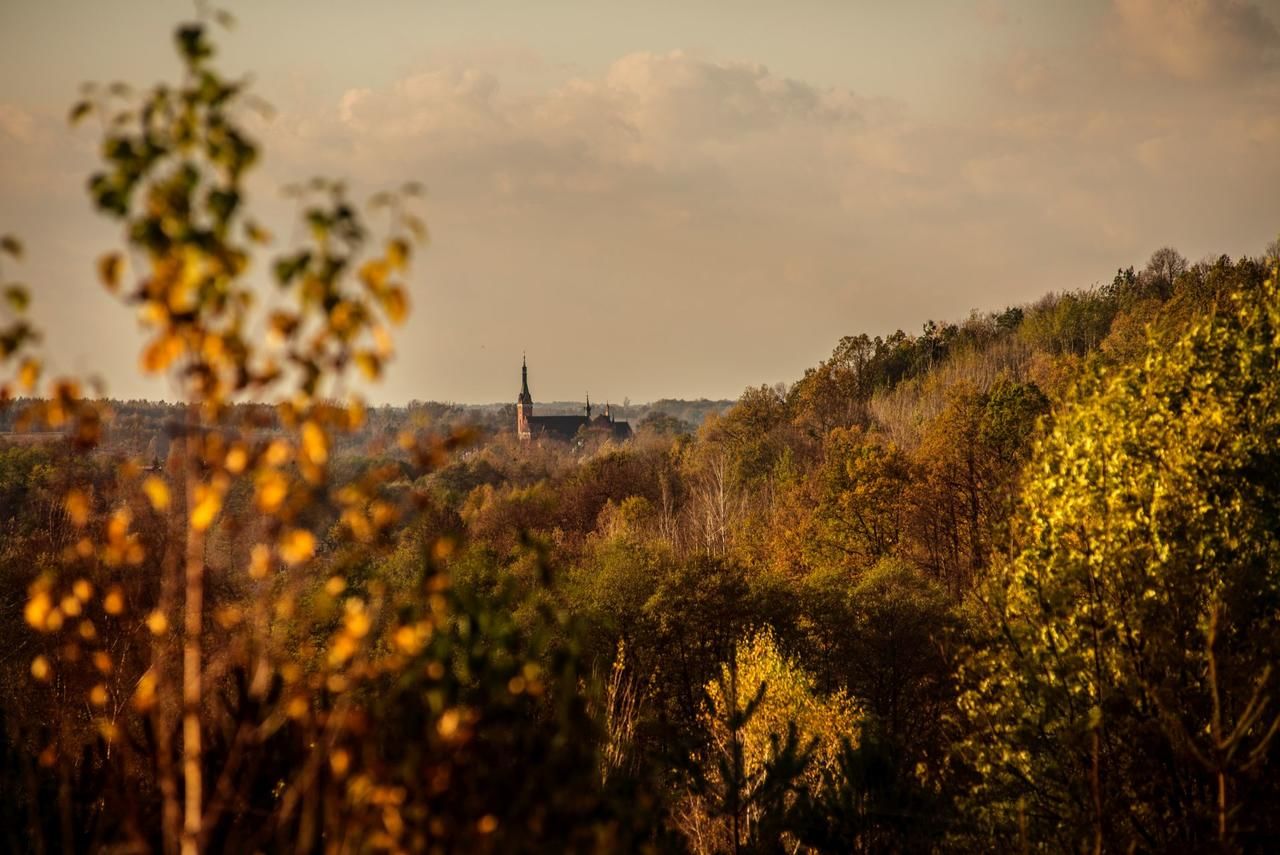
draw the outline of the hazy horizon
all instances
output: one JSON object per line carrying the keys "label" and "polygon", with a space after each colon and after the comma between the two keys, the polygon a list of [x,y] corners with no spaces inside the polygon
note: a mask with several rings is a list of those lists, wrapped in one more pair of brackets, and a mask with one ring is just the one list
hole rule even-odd
{"label": "hazy horizon", "polygon": [[[218,36],[224,72],[253,75],[255,92],[275,107],[274,119],[246,119],[267,154],[250,187],[271,228],[287,239],[290,212],[275,192],[283,183],[319,174],[348,179],[356,197],[413,178],[425,183],[431,243],[414,267],[412,316],[398,338],[399,356],[371,400],[514,401],[523,351],[537,399],[733,399],[747,386],[796,380],[848,333],[883,333],[1034,300],[1048,291],[1086,287],[1170,244],[1189,256],[1259,254],[1280,228],[1280,3],[1237,0],[922,3],[909,6],[811,1],[788,4],[427,4],[225,3],[238,25]],[[150,83],[172,74],[177,62],[165,49],[171,24],[192,14],[189,4],[78,4],[8,3],[0,14],[0,230],[23,237],[28,259],[5,273],[34,285],[36,314],[55,370],[102,374],[112,397],[173,397],[173,389],[138,378],[136,322],[95,283],[94,258],[122,242],[116,230],[91,212],[83,183],[96,164],[96,128],[69,129],[65,117],[82,81]]]}

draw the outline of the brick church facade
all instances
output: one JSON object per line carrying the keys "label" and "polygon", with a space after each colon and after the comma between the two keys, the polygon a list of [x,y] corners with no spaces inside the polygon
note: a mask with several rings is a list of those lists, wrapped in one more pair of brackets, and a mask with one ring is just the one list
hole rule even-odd
{"label": "brick church facade", "polygon": [[527,361],[522,361],[522,387],[517,400],[516,429],[518,438],[523,441],[546,438],[572,443],[584,435],[595,433],[606,435],[617,440],[631,439],[632,431],[628,422],[614,419],[607,404],[604,414],[592,418],[592,409],[588,396],[584,415],[557,415],[537,416],[533,415],[533,400],[529,390]]}

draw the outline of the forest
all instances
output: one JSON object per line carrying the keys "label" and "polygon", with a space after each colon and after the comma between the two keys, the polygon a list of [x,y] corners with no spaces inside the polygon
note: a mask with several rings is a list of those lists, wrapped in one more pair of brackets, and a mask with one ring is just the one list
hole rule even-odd
{"label": "forest", "polygon": [[[212,23],[176,30],[182,79],[145,90],[97,89],[71,115],[102,118],[102,167],[87,181],[92,205],[120,228],[123,246],[102,255],[97,277],[142,324],[141,371],[173,378],[181,402],[113,401],[72,377],[46,376],[28,305],[40,288],[6,284],[0,342],[0,838],[8,852],[420,852],[1265,852],[1280,846],[1280,432],[1280,242],[1251,257],[1188,260],[1169,246],[1092,286],[891,335],[850,334],[794,383],[747,388],[734,403],[664,401],[636,410],[634,439],[517,440],[513,411],[432,404],[367,407],[348,381],[377,382],[409,305],[405,282],[424,230],[413,183],[358,206],[340,183],[318,180],[294,188],[305,227],[299,244],[280,244],[247,211],[242,183],[261,153],[236,120],[247,92],[216,69]],[[23,243],[6,236],[0,279],[21,277]],[[274,278],[272,309],[259,306],[251,258]]]}

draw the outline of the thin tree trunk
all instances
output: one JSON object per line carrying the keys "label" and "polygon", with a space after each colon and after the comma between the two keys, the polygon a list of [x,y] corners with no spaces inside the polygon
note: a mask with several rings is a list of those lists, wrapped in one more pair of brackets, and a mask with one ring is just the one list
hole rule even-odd
{"label": "thin tree trunk", "polygon": [[183,747],[184,819],[181,844],[182,855],[196,855],[199,851],[199,840],[202,824],[202,756],[200,711],[202,692],[202,649],[204,558],[205,537],[203,529],[190,524],[190,512],[196,508],[196,487],[200,480],[200,445],[203,438],[196,429],[195,417],[188,419],[189,432],[186,438],[186,488],[188,515],[186,550],[183,657]]}

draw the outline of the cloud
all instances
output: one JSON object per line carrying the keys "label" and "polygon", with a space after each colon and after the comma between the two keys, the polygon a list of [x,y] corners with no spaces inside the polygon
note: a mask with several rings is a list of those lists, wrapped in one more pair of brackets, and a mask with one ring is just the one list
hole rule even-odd
{"label": "cloud", "polygon": [[[353,87],[333,98],[280,98],[274,121],[246,117],[267,155],[253,203],[271,203],[274,187],[318,174],[349,178],[355,196],[413,178],[425,181],[433,246],[420,257],[416,310],[386,397],[488,398],[526,346],[545,375],[576,384],[553,397],[605,379],[633,397],[732,393],[746,383],[795,378],[844,333],[887,330],[1033,298],[1050,289],[1082,286],[1171,242],[1189,255],[1260,248],[1280,221],[1272,188],[1280,185],[1277,69],[1268,57],[1273,31],[1250,24],[1251,6],[1205,0],[1165,21],[1140,0],[1123,0],[1074,37],[1039,41],[1011,35],[982,77],[956,76],[944,105],[909,105],[795,77],[758,63],[678,51],[629,53],[592,73],[553,66],[538,57],[455,54],[386,85]],[[0,196],[25,212],[44,204],[47,222],[69,222],[67,210],[84,211],[83,179],[93,159],[89,130],[68,137],[63,117],[12,105],[0,107]],[[68,248],[44,280],[78,282],[103,244],[78,231],[87,249]],[[109,350],[121,332],[84,323],[93,346]],[[265,218],[278,234],[288,234],[288,212],[280,205]],[[1187,33],[1198,28],[1215,47],[1187,47]],[[1211,6],[1235,21],[1209,20]],[[51,198],[55,183],[71,202]]]}
{"label": "cloud", "polygon": [[1244,77],[1273,67],[1280,59],[1280,30],[1256,5],[1244,0],[1115,0],[1112,12],[1113,46],[1124,53],[1126,60],[1139,70],[1163,74],[1187,81],[1223,80]]}

